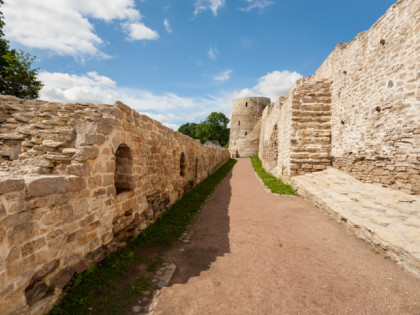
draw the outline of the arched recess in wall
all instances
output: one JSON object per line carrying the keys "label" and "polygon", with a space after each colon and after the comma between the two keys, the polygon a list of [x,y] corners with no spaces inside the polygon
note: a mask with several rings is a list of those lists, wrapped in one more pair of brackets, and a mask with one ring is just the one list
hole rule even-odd
{"label": "arched recess in wall", "polygon": [[125,144],[120,144],[115,154],[115,159],[116,165],[114,177],[116,192],[117,195],[123,192],[128,191],[133,191],[133,183],[132,168],[133,162],[131,149]]}
{"label": "arched recess in wall", "polygon": [[186,172],[186,166],[185,155],[182,151],[180,159],[180,174],[183,178],[185,176]]}

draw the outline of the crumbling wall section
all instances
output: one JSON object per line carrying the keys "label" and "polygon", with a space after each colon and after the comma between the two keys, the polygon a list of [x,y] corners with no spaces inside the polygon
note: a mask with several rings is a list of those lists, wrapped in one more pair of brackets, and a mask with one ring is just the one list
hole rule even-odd
{"label": "crumbling wall section", "polygon": [[[151,224],[178,199],[229,159],[229,151],[204,147],[195,140],[172,130],[118,102],[114,105],[68,104],[16,99],[12,97],[0,96],[0,232],[0,314],[42,313],[49,309],[73,274],[83,272],[94,262],[98,262],[105,258],[110,251],[116,250]],[[185,156],[184,169],[181,173],[181,155]]]}
{"label": "crumbling wall section", "polygon": [[331,102],[330,83],[325,81],[312,82],[311,78],[305,78],[296,82],[287,97],[282,97],[276,102],[266,107],[262,116],[262,126],[260,140],[259,156],[263,163],[264,168],[271,173],[286,180],[291,176],[304,174],[322,170],[331,165]]}
{"label": "crumbling wall section", "polygon": [[420,6],[418,0],[400,0],[395,4],[367,31],[359,34],[352,42],[339,44],[313,76],[313,80],[327,79],[332,81],[332,146],[333,166],[345,171],[362,181],[377,183],[413,194],[420,194],[420,48]]}

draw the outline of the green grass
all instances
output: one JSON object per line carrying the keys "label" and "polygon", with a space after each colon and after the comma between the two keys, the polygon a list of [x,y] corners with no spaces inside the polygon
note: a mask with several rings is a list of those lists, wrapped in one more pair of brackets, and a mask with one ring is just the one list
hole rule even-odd
{"label": "green grass", "polygon": [[284,183],[269,173],[263,168],[261,160],[257,156],[255,157],[251,157],[251,162],[254,169],[260,177],[265,185],[269,188],[272,193],[286,195],[297,195],[297,194],[291,186]]}
{"label": "green grass", "polygon": [[51,310],[50,315],[69,314],[89,314],[93,311],[98,314],[122,314],[137,294],[149,286],[150,278],[141,274],[128,283],[121,287],[121,280],[132,277],[130,273],[136,264],[145,264],[149,273],[154,271],[163,263],[162,252],[154,257],[140,257],[136,249],[157,246],[163,246],[163,252],[169,249],[185,230],[201,207],[217,186],[233,168],[237,161],[231,159],[177,202],[153,224],[144,231],[134,240],[127,244],[127,246],[110,255],[102,262],[82,274],[75,275],[66,287],[60,302]]}

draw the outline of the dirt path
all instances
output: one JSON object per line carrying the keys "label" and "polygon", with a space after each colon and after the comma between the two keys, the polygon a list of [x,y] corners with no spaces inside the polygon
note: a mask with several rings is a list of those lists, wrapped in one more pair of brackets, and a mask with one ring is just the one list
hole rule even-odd
{"label": "dirt path", "polygon": [[420,314],[420,280],[412,277],[393,262],[374,252],[370,246],[349,233],[343,225],[336,223],[323,214],[309,202],[299,197],[277,196],[266,193],[255,176],[249,159],[240,159],[233,171],[221,184],[194,226],[190,243],[176,246],[166,257],[166,261],[175,263],[177,267],[168,287],[164,287],[154,314]]}

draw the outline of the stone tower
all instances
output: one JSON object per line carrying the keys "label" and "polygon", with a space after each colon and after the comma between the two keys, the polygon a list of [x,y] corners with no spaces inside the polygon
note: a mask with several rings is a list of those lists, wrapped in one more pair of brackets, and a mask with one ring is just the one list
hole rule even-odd
{"label": "stone tower", "polygon": [[262,112],[266,105],[270,104],[270,99],[265,97],[247,97],[234,100],[233,105],[230,134],[229,150],[232,157],[249,157],[258,155],[260,132]]}

